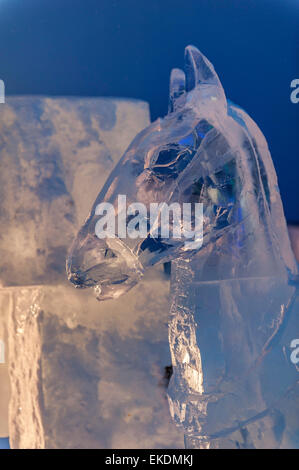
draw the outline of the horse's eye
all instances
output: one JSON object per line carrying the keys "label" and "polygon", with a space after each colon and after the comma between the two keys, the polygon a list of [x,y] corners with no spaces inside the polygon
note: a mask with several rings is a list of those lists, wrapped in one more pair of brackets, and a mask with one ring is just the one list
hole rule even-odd
{"label": "horse's eye", "polygon": [[159,153],[155,163],[155,166],[160,165],[167,165],[173,162],[177,159],[178,154],[180,151],[180,146],[176,144],[174,144],[174,145],[168,148],[162,149]]}
{"label": "horse's eye", "polygon": [[171,146],[161,149],[156,160],[152,166],[152,170],[156,176],[161,177],[169,177],[176,178],[181,171],[189,164],[195,154],[195,149],[191,147],[187,146],[183,146],[178,144],[172,144]]}

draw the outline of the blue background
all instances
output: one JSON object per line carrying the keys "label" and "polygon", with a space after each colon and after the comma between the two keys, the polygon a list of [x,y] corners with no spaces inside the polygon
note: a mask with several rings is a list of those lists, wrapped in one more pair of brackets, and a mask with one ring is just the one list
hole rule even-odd
{"label": "blue background", "polygon": [[0,449],[9,449],[9,442],[8,438],[0,438]]}
{"label": "blue background", "polygon": [[290,100],[290,83],[295,78],[299,78],[298,55],[298,40],[299,0],[72,0],[0,0],[0,78],[6,82],[6,94],[88,95],[133,97],[149,101],[153,119],[164,115],[167,110],[169,72],[173,66],[182,66],[184,47],[191,43],[201,49],[214,65],[224,86],[227,96],[247,110],[261,128],[267,138],[278,175],[287,219],[299,222],[299,199],[298,118],[299,104],[292,104]]}

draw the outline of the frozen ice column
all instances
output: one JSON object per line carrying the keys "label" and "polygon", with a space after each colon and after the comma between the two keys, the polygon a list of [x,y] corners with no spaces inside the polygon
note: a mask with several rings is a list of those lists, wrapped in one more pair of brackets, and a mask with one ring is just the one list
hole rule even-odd
{"label": "frozen ice column", "polygon": [[[185,70],[174,69],[171,74],[169,114],[163,119],[158,119],[136,137],[108,179],[92,208],[90,215],[73,243],[67,265],[69,279],[78,287],[94,286],[98,300],[118,297],[138,282],[149,265],[172,260],[171,307],[169,338],[174,372],[169,389],[170,411],[175,420],[185,431],[187,447],[275,447],[294,446],[295,430],[293,419],[295,403],[298,398],[298,369],[291,359],[291,340],[299,335],[295,300],[298,275],[297,266],[291,250],[274,168],[264,136],[245,111],[228,101],[212,64],[192,45],[185,50]],[[127,205],[138,200],[149,208],[151,202],[184,203],[202,202],[203,206],[203,243],[199,249],[187,249],[183,239],[155,237],[149,232],[141,238],[97,239],[94,226],[99,218],[95,209],[100,202],[110,202],[118,212],[118,194],[127,194]],[[161,220],[157,218],[157,225],[161,230]]]}

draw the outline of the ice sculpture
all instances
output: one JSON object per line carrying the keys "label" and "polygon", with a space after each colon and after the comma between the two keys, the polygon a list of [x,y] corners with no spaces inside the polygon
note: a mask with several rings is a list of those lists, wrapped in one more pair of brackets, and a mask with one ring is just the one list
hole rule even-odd
{"label": "ice sculpture", "polygon": [[[163,119],[159,119],[137,135],[108,179],[93,206],[90,214],[73,243],[67,262],[68,279],[77,287],[93,287],[99,300],[119,297],[137,283],[150,265],[172,261],[171,294],[171,312],[169,324],[169,338],[172,357],[173,373],[168,392],[171,413],[177,424],[184,428],[186,447],[212,448],[217,447],[296,447],[296,399],[298,404],[298,366],[291,361],[291,340],[299,336],[298,322],[293,304],[296,294],[297,266],[290,247],[276,175],[266,141],[260,130],[246,112],[226,99],[221,83],[211,63],[193,45],[185,49],[185,72],[175,69],[171,72],[169,114]],[[98,218],[96,207],[102,201],[111,203],[120,217],[126,207],[120,209],[117,203],[119,194],[126,195],[126,205],[140,201],[147,207],[152,203],[203,202],[203,243],[199,250],[186,250],[182,239],[153,237],[149,230],[145,238],[98,238],[94,232]]]}

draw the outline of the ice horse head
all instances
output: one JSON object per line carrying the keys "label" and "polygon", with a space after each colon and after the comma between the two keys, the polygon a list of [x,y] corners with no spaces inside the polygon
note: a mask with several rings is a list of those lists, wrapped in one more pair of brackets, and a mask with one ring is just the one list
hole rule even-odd
{"label": "ice horse head", "polygon": [[[71,247],[67,263],[68,278],[77,287],[94,287],[99,300],[119,297],[138,282],[146,269],[154,264],[172,261],[172,302],[170,326],[170,342],[174,371],[169,394],[172,414],[185,428],[187,434],[211,441],[224,426],[233,429],[236,422],[244,423],[265,410],[269,404],[255,371],[247,381],[247,376],[267,353],[285,320],[288,307],[295,292],[289,280],[297,274],[297,267],[290,245],[276,175],[265,138],[257,126],[244,110],[227,100],[222,86],[213,66],[201,52],[191,45],[185,49],[185,70],[174,69],[171,73],[170,85],[169,112],[165,118],[157,120],[137,135],[111,174],[92,207],[90,214]],[[162,219],[157,215],[155,236],[149,218],[151,203],[184,205],[185,203],[202,203],[203,210],[201,242],[188,250],[184,239],[172,236],[161,238]],[[101,216],[97,207],[103,202],[111,204],[118,218],[125,217],[126,227],[135,222],[135,236],[129,236],[127,231],[120,235],[100,239],[96,233],[96,225]],[[135,221],[129,205],[141,203],[149,210]],[[147,227],[141,238],[136,228],[142,224]],[[126,195],[123,205],[119,207],[119,195]],[[233,403],[239,399],[241,392],[243,398],[233,411]],[[208,406],[214,410],[208,414]],[[251,387],[251,398],[247,396]]]}

